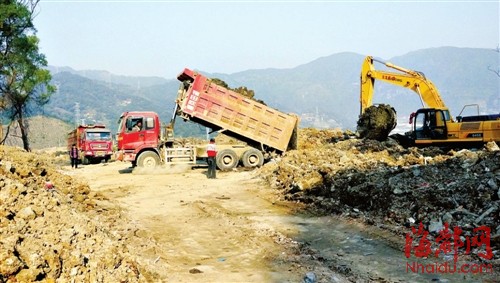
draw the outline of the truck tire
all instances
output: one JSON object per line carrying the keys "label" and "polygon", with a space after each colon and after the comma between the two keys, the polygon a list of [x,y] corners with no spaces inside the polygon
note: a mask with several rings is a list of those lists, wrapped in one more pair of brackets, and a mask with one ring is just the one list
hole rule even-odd
{"label": "truck tire", "polygon": [[230,170],[236,167],[238,163],[238,157],[236,153],[233,150],[229,149],[225,149],[217,153],[216,160],[216,164],[219,169],[224,171],[225,170]]}
{"label": "truck tire", "polygon": [[160,161],[158,155],[154,152],[150,151],[146,151],[142,153],[141,153],[137,159],[137,166],[142,167],[149,168],[153,168],[159,165]]}
{"label": "truck tire", "polygon": [[246,151],[245,151],[243,155],[242,156],[242,163],[244,167],[254,168],[255,167],[259,167],[263,165],[264,161],[264,157],[261,151],[260,151],[256,149],[250,149]]}
{"label": "truck tire", "polygon": [[89,158],[85,157],[83,157],[82,162],[83,165],[87,165],[91,163],[90,162]]}

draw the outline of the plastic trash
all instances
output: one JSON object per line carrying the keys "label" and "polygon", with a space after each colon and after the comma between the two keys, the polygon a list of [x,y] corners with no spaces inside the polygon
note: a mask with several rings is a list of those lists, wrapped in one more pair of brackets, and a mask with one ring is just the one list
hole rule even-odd
{"label": "plastic trash", "polygon": [[303,282],[306,283],[315,283],[316,281],[316,277],[315,273],[311,272],[307,272],[303,279]]}

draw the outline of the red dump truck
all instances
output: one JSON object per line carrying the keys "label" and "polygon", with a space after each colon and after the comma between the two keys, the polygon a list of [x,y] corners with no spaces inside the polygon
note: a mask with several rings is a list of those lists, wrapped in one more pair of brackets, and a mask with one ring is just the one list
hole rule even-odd
{"label": "red dump truck", "polygon": [[99,163],[104,160],[106,162],[110,159],[113,153],[113,146],[111,132],[105,125],[80,125],[68,134],[67,142],[68,150],[71,149],[72,145],[75,143],[79,151],[79,163],[86,164],[93,163],[91,164]]}
{"label": "red dump truck", "polygon": [[[273,153],[280,154],[286,151],[297,147],[297,131],[299,120],[298,116],[293,114],[286,114],[216,84],[206,77],[189,69],[185,69],[177,78],[181,82],[172,121],[162,130],[159,118],[155,112],[125,112],[120,116],[117,137],[118,151],[117,160],[131,161],[134,166],[152,167],[164,163],[184,163],[195,164],[199,160],[204,160],[206,156],[205,145],[193,145],[186,147],[176,147],[172,139],[173,135],[173,125],[176,117],[195,122],[212,130],[240,141],[235,144],[217,144],[217,152],[216,163],[218,168],[222,170],[232,169],[241,163],[244,167],[257,167],[262,165],[266,157]],[[140,131],[134,131],[133,126],[142,121]]]}

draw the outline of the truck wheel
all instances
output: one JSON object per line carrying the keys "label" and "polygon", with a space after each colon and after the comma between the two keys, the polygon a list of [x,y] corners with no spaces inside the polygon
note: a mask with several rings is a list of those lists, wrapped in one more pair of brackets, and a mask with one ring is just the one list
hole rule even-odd
{"label": "truck wheel", "polygon": [[264,157],[261,151],[260,151],[256,149],[250,149],[246,151],[245,151],[243,155],[242,156],[242,162],[244,167],[250,167],[250,168],[263,166],[264,161]]}
{"label": "truck wheel", "polygon": [[160,161],[158,155],[155,153],[150,151],[146,151],[142,153],[141,153],[138,158],[137,161],[137,166],[141,167],[152,168],[153,168],[159,165],[160,163]]}
{"label": "truck wheel", "polygon": [[217,153],[216,159],[216,163],[217,167],[221,170],[228,170],[232,169],[236,167],[238,163],[238,157],[236,153],[233,150],[229,149],[225,149]]}
{"label": "truck wheel", "polygon": [[85,157],[83,157],[82,162],[83,165],[88,165],[90,162],[89,158]]}

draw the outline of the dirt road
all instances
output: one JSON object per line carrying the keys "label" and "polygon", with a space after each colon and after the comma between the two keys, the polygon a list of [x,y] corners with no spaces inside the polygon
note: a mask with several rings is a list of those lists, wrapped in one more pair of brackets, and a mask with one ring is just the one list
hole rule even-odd
{"label": "dirt road", "polygon": [[[302,282],[307,272],[313,272],[317,282],[453,282],[457,281],[474,282],[493,279],[495,274],[452,274],[409,272],[407,266],[410,261],[405,257],[403,249],[404,238],[395,236],[382,229],[356,222],[350,222],[330,216],[313,216],[302,213],[300,203],[279,202],[276,192],[265,185],[255,171],[218,172],[217,179],[206,179],[206,168],[171,167],[148,171],[138,168],[132,170],[127,163],[112,162],[107,164],[88,165],[76,170],[65,168],[66,173],[87,181],[91,189],[102,194],[121,208],[133,226],[141,228],[135,232],[134,241],[128,247],[131,252],[142,257],[137,261],[151,272],[146,275],[147,282]],[[428,259],[424,264],[435,264],[436,259]]]}
{"label": "dirt road", "polygon": [[148,238],[153,238],[161,246],[148,251],[149,264],[158,274],[158,281],[179,282],[301,282],[308,267],[289,261],[290,247],[295,246],[290,237],[297,233],[297,226],[282,220],[293,211],[284,204],[277,204],[272,190],[265,187],[253,171],[218,172],[217,179],[213,180],[206,177],[206,168],[196,168],[176,167],[145,171],[138,168],[131,170],[128,163],[113,162],[106,164],[83,166],[76,170],[67,169],[69,174],[86,179],[92,190],[99,192],[122,207],[132,221],[144,228],[141,236],[146,242]]}

